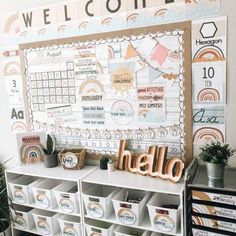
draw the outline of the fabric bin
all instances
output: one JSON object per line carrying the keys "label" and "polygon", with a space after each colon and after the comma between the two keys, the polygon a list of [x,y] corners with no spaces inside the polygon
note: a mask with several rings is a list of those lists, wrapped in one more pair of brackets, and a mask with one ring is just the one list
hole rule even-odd
{"label": "fabric bin", "polygon": [[93,186],[89,188],[86,192],[82,194],[83,200],[85,205],[86,211],[88,215],[93,217],[94,218],[105,218],[109,217],[113,210],[111,198],[115,195],[116,191],[117,193],[117,188],[113,187],[105,186],[93,185]]}
{"label": "fabric bin", "polygon": [[29,212],[33,209],[32,208],[28,208],[23,206],[15,205],[14,204],[14,209],[11,209],[11,213],[12,215],[14,228],[16,228],[22,230],[30,230],[34,227],[34,223],[32,214]]}
{"label": "fabric bin", "polygon": [[12,180],[8,183],[13,201],[20,204],[24,204],[26,203],[31,204],[34,200],[34,199],[31,187],[35,184],[36,184],[40,181],[35,178],[27,176],[21,176],[17,178]]}
{"label": "fabric bin", "polygon": [[113,234],[114,228],[115,230],[116,225],[110,223],[99,221],[93,220],[91,219],[86,222],[85,221],[85,226],[87,234],[87,236],[112,236]]}
{"label": "fabric bin", "polygon": [[[117,220],[123,224],[128,225],[138,225],[141,223],[144,213],[144,209],[146,208],[146,204],[152,194],[149,191],[148,193],[144,191],[127,189],[123,189],[118,192],[112,199]],[[130,201],[133,199],[139,199],[139,202]],[[126,200],[128,195],[130,200],[128,201]]]}
{"label": "fabric bin", "polygon": [[59,224],[55,216],[56,215],[54,212],[50,212],[38,209],[33,209],[31,212],[33,216],[34,222],[36,226],[36,230],[38,234],[45,235],[54,236],[59,230]]}
{"label": "fabric bin", "polygon": [[151,234],[150,232],[139,229],[126,227],[127,226],[117,226],[114,232],[115,234],[115,236],[150,236]]}
{"label": "fabric bin", "polygon": [[80,233],[82,232],[81,227],[81,221],[79,217],[67,215],[60,214],[59,216],[56,216],[58,220],[60,227],[62,235],[63,236],[79,236],[83,235]]}
{"label": "fabric bin", "polygon": [[181,213],[180,204],[180,197],[176,195],[167,194],[161,193],[155,193],[152,197],[147,204],[150,219],[153,231],[159,231],[165,233],[169,233],[176,234],[178,230],[180,219],[180,211]]}
{"label": "fabric bin", "polygon": [[76,183],[72,182],[66,182],[61,184],[54,189],[54,192],[56,197],[58,208],[64,213],[70,213],[75,214],[79,213],[79,200],[78,187]]}
{"label": "fabric bin", "polygon": [[56,187],[62,182],[60,182],[56,180],[46,179],[37,184],[32,187],[33,193],[35,200],[36,205],[40,208],[45,209],[54,209],[57,205],[56,199],[54,194],[53,192],[55,187]]}

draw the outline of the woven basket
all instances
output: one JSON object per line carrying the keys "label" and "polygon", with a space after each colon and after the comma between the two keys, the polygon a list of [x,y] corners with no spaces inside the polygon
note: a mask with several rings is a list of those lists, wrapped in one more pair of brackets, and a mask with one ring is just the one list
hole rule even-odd
{"label": "woven basket", "polygon": [[74,170],[78,170],[82,169],[85,163],[85,149],[64,149],[60,151],[58,155],[62,166],[63,166],[64,169]]}

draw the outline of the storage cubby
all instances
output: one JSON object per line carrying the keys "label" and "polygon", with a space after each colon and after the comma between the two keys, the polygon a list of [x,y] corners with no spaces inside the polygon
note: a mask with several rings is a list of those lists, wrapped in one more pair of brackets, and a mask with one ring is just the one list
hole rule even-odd
{"label": "storage cubby", "polygon": [[152,193],[143,191],[130,189],[122,189],[114,196],[112,200],[113,202],[116,218],[117,220],[123,224],[128,225],[139,225],[141,222],[143,218],[146,209],[146,204],[149,199]]}
{"label": "storage cubby", "polygon": [[116,228],[116,225],[106,222],[98,221],[90,219],[91,220],[86,221],[85,224],[85,225],[87,236],[93,236],[97,235],[106,236],[112,236],[115,228]]}
{"label": "storage cubby", "polygon": [[79,196],[78,187],[76,183],[72,182],[64,182],[62,183],[54,189],[54,194],[55,194],[58,207],[63,213],[69,213],[78,214],[79,212]]}
{"label": "storage cubby", "polygon": [[87,214],[92,217],[97,218],[108,218],[113,210],[112,201],[113,196],[117,193],[118,189],[113,187],[106,186],[92,185],[90,188],[85,191],[82,195],[86,211]]}
{"label": "storage cubby", "polygon": [[159,193],[155,193],[147,204],[150,220],[152,227],[153,231],[160,231],[164,233],[166,233],[166,232],[175,234],[177,231],[179,226],[180,218],[180,200],[178,196],[176,195],[165,194]]}

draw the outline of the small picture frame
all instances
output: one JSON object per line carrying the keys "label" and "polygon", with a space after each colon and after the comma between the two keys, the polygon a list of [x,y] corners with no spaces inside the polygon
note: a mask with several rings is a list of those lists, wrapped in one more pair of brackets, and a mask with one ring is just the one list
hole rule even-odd
{"label": "small picture frame", "polygon": [[44,157],[43,146],[45,146],[46,141],[46,137],[45,133],[17,133],[16,136],[17,140],[18,158],[19,156],[20,165],[29,165],[42,163],[44,161]]}

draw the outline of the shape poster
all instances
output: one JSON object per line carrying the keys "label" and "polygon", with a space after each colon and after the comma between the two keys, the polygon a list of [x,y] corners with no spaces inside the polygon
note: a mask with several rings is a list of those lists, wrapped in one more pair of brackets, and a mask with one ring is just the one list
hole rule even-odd
{"label": "shape poster", "polygon": [[191,95],[187,92],[191,90],[191,78],[189,68],[185,66],[190,62],[190,22],[171,25],[134,30],[131,35],[129,31],[94,35],[90,37],[73,38],[62,41],[57,45],[50,46],[53,42],[49,41],[43,44],[26,44],[22,46],[26,77],[23,81],[28,128],[32,131],[37,132],[43,131],[50,132],[57,136],[57,140],[61,145],[70,143],[72,145],[83,146],[89,149],[110,150],[117,151],[119,139],[129,139],[130,148],[137,150],[145,150],[151,145],[169,145],[169,155],[185,156],[186,135],[191,135],[191,117],[184,115],[191,112]]}

